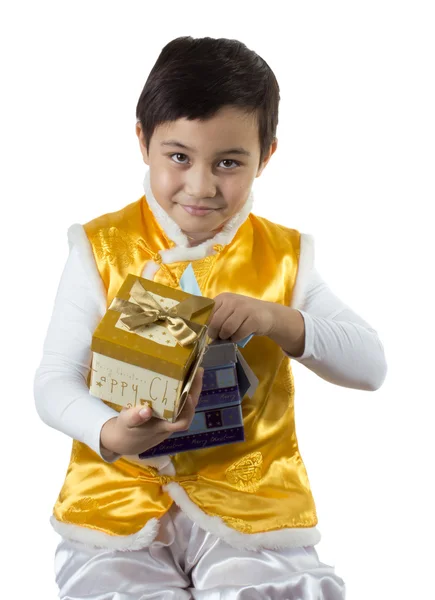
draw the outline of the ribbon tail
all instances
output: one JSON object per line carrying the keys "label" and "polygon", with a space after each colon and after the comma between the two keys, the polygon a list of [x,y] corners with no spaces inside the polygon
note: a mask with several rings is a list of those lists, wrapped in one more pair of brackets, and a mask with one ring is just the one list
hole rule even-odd
{"label": "ribbon tail", "polygon": [[198,335],[180,318],[167,317],[166,324],[169,331],[176,339],[178,343],[184,347],[190,345],[198,339]]}
{"label": "ribbon tail", "polygon": [[109,309],[119,312],[127,316],[140,315],[143,311],[143,309],[135,303],[115,297],[109,307]]}
{"label": "ribbon tail", "polygon": [[128,316],[121,318],[121,322],[127,326],[130,330],[134,331],[144,326],[155,322],[158,318],[158,314],[148,314],[140,313],[142,314],[137,314],[130,316]]}

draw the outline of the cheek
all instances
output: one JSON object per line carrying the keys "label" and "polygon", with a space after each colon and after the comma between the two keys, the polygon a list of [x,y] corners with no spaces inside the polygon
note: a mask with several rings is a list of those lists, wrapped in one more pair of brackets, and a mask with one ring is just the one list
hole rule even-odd
{"label": "cheek", "polygon": [[228,212],[232,213],[236,213],[242,208],[249,196],[249,195],[253,181],[247,180],[246,181],[235,183],[228,186],[223,190],[225,199],[228,207]]}
{"label": "cheek", "polygon": [[170,201],[176,192],[180,185],[179,177],[174,172],[174,170],[165,166],[161,166],[158,168],[152,169],[151,185],[155,196],[167,202]]}

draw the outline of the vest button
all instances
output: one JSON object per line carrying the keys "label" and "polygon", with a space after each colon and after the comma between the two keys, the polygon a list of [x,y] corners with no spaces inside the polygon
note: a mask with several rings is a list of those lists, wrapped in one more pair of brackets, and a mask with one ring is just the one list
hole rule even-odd
{"label": "vest button", "polygon": [[162,262],[162,258],[160,254],[158,253],[156,253],[153,257],[153,261],[157,264],[161,264]]}
{"label": "vest button", "polygon": [[223,249],[223,245],[219,244],[217,244],[213,246],[213,250],[218,253],[219,251],[220,253]]}

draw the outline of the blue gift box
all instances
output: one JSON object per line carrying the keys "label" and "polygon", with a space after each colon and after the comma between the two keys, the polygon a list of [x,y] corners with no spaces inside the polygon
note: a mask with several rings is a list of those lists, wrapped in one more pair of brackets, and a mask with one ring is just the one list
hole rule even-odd
{"label": "blue gift box", "polygon": [[238,383],[236,366],[235,362],[230,364],[215,368],[213,367],[205,368],[204,372],[202,392],[198,404],[197,410],[240,403],[241,399]]}
{"label": "blue gift box", "polygon": [[252,395],[258,383],[257,379],[238,350],[234,343],[218,341],[210,345],[204,357],[202,365],[204,369],[203,386],[194,417],[189,430],[173,434],[163,442],[139,455],[139,458],[144,458],[177,453],[245,441],[241,403],[245,394]]}
{"label": "blue gift box", "polygon": [[241,403],[235,405],[210,409],[211,410],[197,410],[189,431],[173,434],[163,442],[139,455],[139,458],[144,458],[177,453],[244,441],[244,430]]}

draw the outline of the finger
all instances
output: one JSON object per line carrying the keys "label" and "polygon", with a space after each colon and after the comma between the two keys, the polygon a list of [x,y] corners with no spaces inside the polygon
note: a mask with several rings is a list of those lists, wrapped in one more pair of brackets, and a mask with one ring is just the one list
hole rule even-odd
{"label": "finger", "polygon": [[218,333],[219,338],[225,340],[232,338],[233,334],[241,327],[243,323],[248,317],[241,312],[243,311],[235,311],[223,322],[220,329]]}
{"label": "finger", "polygon": [[124,411],[121,411],[120,416],[126,426],[129,428],[139,427],[152,418],[152,412],[150,406],[144,405],[146,406],[138,406],[128,409]]}
{"label": "finger", "polygon": [[172,433],[178,431],[183,431],[188,429],[195,413],[195,409],[197,404],[197,399],[193,398],[191,394],[189,394],[186,400],[182,410],[178,416],[176,421],[174,423],[161,419],[156,419],[155,429],[157,434]]}
{"label": "finger", "polygon": [[224,305],[221,304],[217,309],[215,309],[210,319],[208,326],[208,334],[210,338],[215,339],[217,338],[218,334],[221,324],[225,318],[226,313]]}
{"label": "finger", "polygon": [[249,315],[242,323],[238,329],[231,335],[231,341],[235,343],[245,338],[254,333],[254,327],[251,320]]}
{"label": "finger", "polygon": [[176,431],[182,431],[188,429],[193,418],[198,400],[202,390],[204,369],[199,367],[193,380],[190,392],[181,413],[174,424],[167,421],[156,419],[155,427],[157,435],[158,434],[172,433]]}
{"label": "finger", "polygon": [[210,323],[213,318],[215,314],[223,303],[223,298],[222,294],[218,296],[214,299],[214,303],[215,303],[212,310],[207,322],[207,326]]}
{"label": "finger", "polygon": [[212,318],[208,326],[208,334],[210,338],[215,339],[219,338],[219,333],[223,324],[229,317],[232,313],[234,309],[227,304],[222,304],[215,313]]}
{"label": "finger", "polygon": [[176,432],[184,431],[188,430],[193,419],[195,412],[195,404],[192,397],[189,395],[184,406],[182,411],[180,415],[175,423],[167,423],[167,431],[171,433]]}

